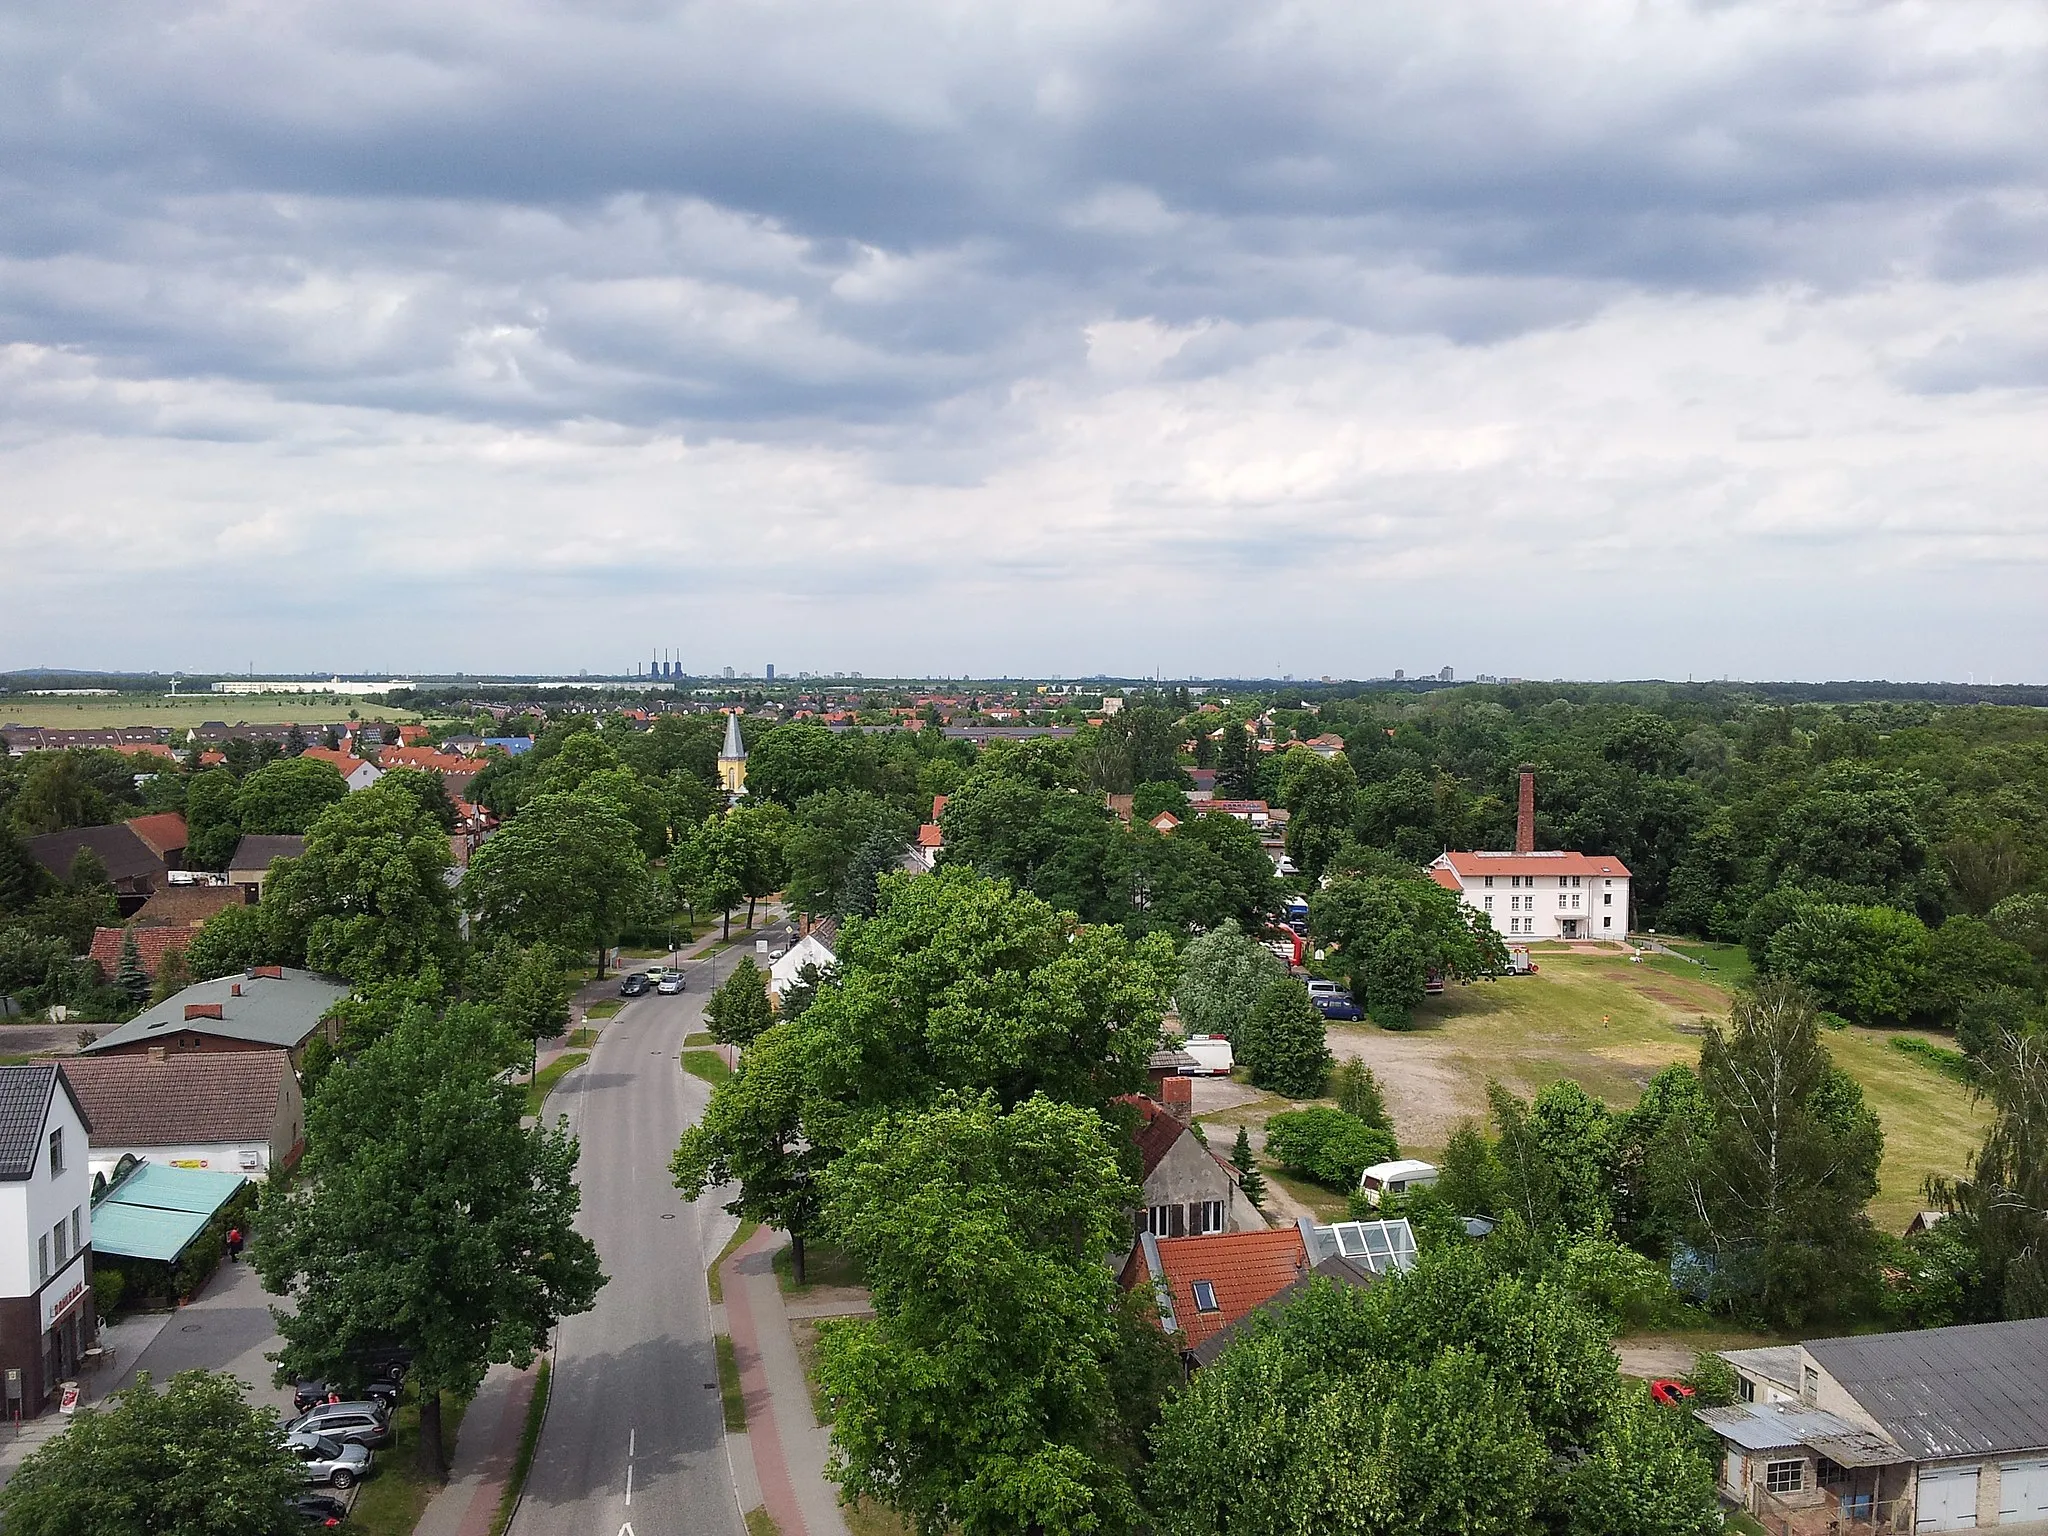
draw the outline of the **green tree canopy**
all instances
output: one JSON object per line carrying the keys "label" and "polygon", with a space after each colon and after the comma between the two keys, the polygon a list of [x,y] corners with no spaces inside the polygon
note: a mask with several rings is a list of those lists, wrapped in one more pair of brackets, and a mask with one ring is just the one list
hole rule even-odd
{"label": "green tree canopy", "polygon": [[910,816],[867,791],[834,788],[807,797],[799,803],[784,840],[787,869],[786,895],[792,910],[814,914],[842,913],[841,898],[849,889],[849,877],[865,846],[876,837],[887,839],[891,860],[908,846],[913,828]]}
{"label": "green tree canopy", "polygon": [[1673,1115],[1654,1155],[1664,1218],[1709,1265],[1713,1295],[1719,1303],[1788,1328],[1840,1301],[1865,1275],[1874,1245],[1865,1206],[1875,1193],[1884,1137],[1856,1082],[1834,1066],[1819,1037],[1816,1011],[1808,995],[1784,980],[1767,980],[1737,999],[1727,1033],[1711,1026],[1701,1051],[1698,1075],[1707,1113],[1704,1128],[1690,1115]]}
{"label": "green tree canopy", "polygon": [[891,1116],[825,1175],[830,1226],[861,1259],[877,1316],[840,1324],[821,1340],[820,1377],[834,1404],[832,1474],[849,1493],[898,1510],[925,1536],[953,1529],[968,1536],[1127,1531],[1141,1522],[1131,1480],[1148,1405],[1125,1384],[1163,1381],[1164,1344],[1121,1304],[1108,1257],[1127,1238],[1126,1213],[1139,1194],[1122,1176],[1111,1130],[1093,1111],[1033,1096],[1006,1112],[991,1098],[961,1098]]}
{"label": "green tree canopy", "polygon": [[257,965],[299,963],[303,960],[275,932],[271,917],[276,908],[244,905],[225,908],[206,920],[184,949],[184,963],[194,981],[202,981],[232,975]]}
{"label": "green tree canopy", "polygon": [[1288,976],[1270,981],[1239,1032],[1243,1044],[1234,1053],[1247,1069],[1254,1085],[1293,1098],[1316,1097],[1323,1093],[1333,1060],[1326,1043],[1326,1021],[1301,982]]}
{"label": "green tree canopy", "polygon": [[189,1371],[173,1376],[159,1392],[147,1372],[97,1406],[82,1409],[67,1430],[27,1456],[0,1492],[0,1522],[11,1536],[233,1536],[300,1536],[305,1527],[292,1502],[306,1488],[303,1470],[286,1448],[276,1410],[249,1405],[239,1382],[224,1373]]}
{"label": "green tree canopy", "polygon": [[303,835],[324,808],[346,797],[350,788],[338,769],[322,759],[284,758],[258,769],[241,782],[235,797],[234,812],[241,833]]}
{"label": "green tree canopy", "polygon": [[277,863],[265,884],[261,907],[275,942],[316,969],[359,983],[415,974],[431,964],[451,973],[459,944],[453,891],[444,877],[452,863],[446,834],[403,789],[385,790],[381,783],[329,806],[310,824],[304,855]]}
{"label": "green tree canopy", "polygon": [[766,977],[750,956],[742,955],[732,971],[714,992],[705,1007],[705,1016],[715,1039],[722,1043],[748,1046],[774,1023],[774,1012],[768,998]]}
{"label": "green tree canopy", "polygon": [[1288,855],[1308,882],[1320,881],[1350,831],[1356,812],[1357,779],[1344,756],[1325,758],[1302,746],[1286,752],[1280,772],[1281,800],[1290,815],[1285,837]]}
{"label": "green tree canopy", "polygon": [[1429,976],[1465,982],[1506,969],[1506,949],[1485,916],[1466,907],[1454,893],[1428,880],[1381,876],[1335,879],[1311,897],[1310,927],[1319,940],[1333,947],[1333,960],[1348,978],[1354,996],[1381,1023],[1401,1024],[1423,997]]}
{"label": "green tree canopy", "polygon": [[503,935],[524,946],[545,941],[573,951],[597,952],[600,976],[606,950],[645,908],[647,869],[637,828],[613,802],[601,796],[564,793],[538,794],[475,851],[462,883],[462,894],[486,935]]}
{"label": "green tree canopy", "polygon": [[1339,1110],[1318,1106],[1274,1114],[1265,1125],[1265,1151],[1278,1164],[1328,1189],[1347,1194],[1357,1189],[1364,1169],[1399,1156],[1398,1144],[1390,1131],[1377,1129]]}
{"label": "green tree canopy", "polygon": [[529,1364],[561,1317],[590,1309],[603,1280],[595,1248],[572,1224],[581,1199],[574,1177],[578,1145],[563,1129],[522,1129],[524,1093],[498,1079],[517,1047],[491,1011],[464,1003],[439,1015],[415,1003],[359,1058],[334,1065],[307,1106],[307,1151],[300,1179],[265,1185],[253,1256],[267,1289],[294,1297],[294,1309],[272,1309],[284,1341],[281,1371],[347,1381],[362,1351],[393,1342],[415,1351],[410,1376],[421,1397],[421,1468],[436,1478],[445,1477],[439,1394],[473,1395],[491,1363]]}
{"label": "green tree canopy", "polygon": [[846,753],[838,736],[828,728],[804,720],[773,727],[748,744],[747,786],[750,797],[772,800],[792,810],[808,797],[846,786]]}
{"label": "green tree canopy", "polygon": [[1246,936],[1233,919],[1192,941],[1183,952],[1174,997],[1176,1010],[1187,1033],[1217,1035],[1235,1039],[1270,983],[1287,977],[1287,967],[1262,944]]}

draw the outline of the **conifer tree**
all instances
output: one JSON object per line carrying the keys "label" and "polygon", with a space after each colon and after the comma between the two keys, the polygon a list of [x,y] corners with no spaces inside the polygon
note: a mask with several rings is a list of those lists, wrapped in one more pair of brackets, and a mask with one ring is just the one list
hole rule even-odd
{"label": "conifer tree", "polygon": [[1253,1156],[1247,1127],[1239,1125],[1230,1160],[1232,1166],[1238,1174],[1240,1188],[1248,1202],[1256,1209],[1262,1209],[1265,1195],[1265,1182]]}

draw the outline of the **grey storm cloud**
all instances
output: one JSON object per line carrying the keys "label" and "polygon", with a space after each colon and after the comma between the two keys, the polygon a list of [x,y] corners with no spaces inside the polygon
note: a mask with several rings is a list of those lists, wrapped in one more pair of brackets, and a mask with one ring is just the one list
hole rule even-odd
{"label": "grey storm cloud", "polygon": [[[1113,556],[1160,572],[1161,592],[1132,599],[1131,631],[1240,573],[1261,583],[1328,566],[1424,579],[1479,546],[1586,563],[1704,558],[1737,578],[1768,548],[1874,530],[1868,592],[1907,591],[1940,563],[1930,508],[1969,508],[1979,558],[2009,567],[2048,558],[2015,431],[2042,385],[2048,190],[2048,21],[2033,5],[1877,3],[1051,4],[1020,9],[900,3],[238,3],[30,0],[0,30],[0,439],[21,506],[176,524],[190,571],[260,552],[365,570],[400,547],[484,586],[514,570],[592,581],[650,544],[803,608],[819,646],[859,581],[890,594],[971,562],[1002,592],[1063,586],[1098,613],[1090,565]],[[0,521],[0,550],[41,594],[0,637],[13,653],[72,635],[59,615],[89,551],[32,511]],[[736,502],[836,564],[731,548],[712,526]],[[550,534],[580,492],[607,508],[581,549]],[[1389,624],[1422,618],[1389,593]]]}

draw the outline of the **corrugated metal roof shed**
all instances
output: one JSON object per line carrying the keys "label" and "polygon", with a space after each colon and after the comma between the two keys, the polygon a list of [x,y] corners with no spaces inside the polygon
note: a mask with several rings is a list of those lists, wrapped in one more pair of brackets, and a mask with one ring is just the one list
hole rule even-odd
{"label": "corrugated metal roof shed", "polygon": [[1918,1461],[2048,1448],[2048,1318],[1814,1341],[1805,1346],[1816,1362]]}
{"label": "corrugated metal roof shed", "polygon": [[1696,1417],[1715,1431],[1717,1435],[1751,1452],[1807,1447],[1845,1467],[1897,1464],[1910,1459],[1903,1449],[1884,1436],[1819,1409],[1796,1403],[1770,1404],[1740,1403],[1722,1407],[1697,1410]]}

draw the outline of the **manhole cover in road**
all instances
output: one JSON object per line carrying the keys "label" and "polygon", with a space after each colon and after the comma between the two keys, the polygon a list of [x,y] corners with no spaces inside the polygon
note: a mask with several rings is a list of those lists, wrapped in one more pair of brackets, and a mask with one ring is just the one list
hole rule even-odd
{"label": "manhole cover in road", "polygon": [[707,1390],[717,1390],[717,1382],[704,1382],[703,1387]]}
{"label": "manhole cover in road", "polygon": [[191,1324],[186,1325],[182,1325],[180,1331],[188,1333],[193,1332],[202,1331],[203,1325]]}
{"label": "manhole cover in road", "polygon": [[672,1220],[676,1219],[674,1213],[663,1213],[660,1219],[665,1220]]}

